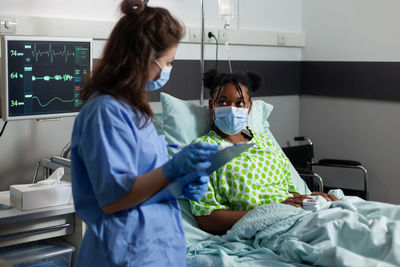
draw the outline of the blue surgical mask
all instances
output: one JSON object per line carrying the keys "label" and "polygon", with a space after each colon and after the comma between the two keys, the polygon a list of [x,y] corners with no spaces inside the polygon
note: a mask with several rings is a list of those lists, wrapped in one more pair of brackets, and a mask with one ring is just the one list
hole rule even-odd
{"label": "blue surgical mask", "polygon": [[172,66],[167,66],[161,67],[161,66],[155,59],[155,62],[157,65],[161,70],[160,78],[157,80],[156,81],[150,80],[148,84],[145,88],[145,90],[150,91],[158,90],[159,89],[165,85],[168,81],[170,77],[170,74],[172,70]]}
{"label": "blue surgical mask", "polygon": [[229,106],[225,106],[223,107],[214,107],[215,117],[214,122],[218,129],[228,135],[232,135],[236,134],[242,130],[247,125],[248,119],[248,108],[240,108]]}

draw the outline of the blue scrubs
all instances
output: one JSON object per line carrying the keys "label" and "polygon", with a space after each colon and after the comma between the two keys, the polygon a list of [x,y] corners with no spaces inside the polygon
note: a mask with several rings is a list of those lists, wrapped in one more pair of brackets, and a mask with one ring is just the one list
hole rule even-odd
{"label": "blue scrubs", "polygon": [[168,158],[164,136],[158,136],[152,123],[140,129],[143,121],[140,117],[140,113],[135,113],[130,107],[108,95],[99,95],[86,103],[75,121],[71,144],[71,158],[72,162],[71,171],[74,202],[76,211],[79,216],[88,226],[83,239],[75,266],[186,266],[186,250],[184,234],[180,214],[180,209],[176,199],[159,203],[138,206],[109,215],[103,212],[102,207],[114,202],[128,193],[137,177],[154,169],[166,162]]}

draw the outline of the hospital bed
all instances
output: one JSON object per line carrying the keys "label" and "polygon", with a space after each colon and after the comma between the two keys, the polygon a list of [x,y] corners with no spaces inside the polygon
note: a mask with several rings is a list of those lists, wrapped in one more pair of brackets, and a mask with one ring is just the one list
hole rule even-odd
{"label": "hospital bed", "polygon": [[[158,133],[165,135],[166,143],[183,145],[190,144],[192,140],[208,132],[211,125],[208,106],[201,106],[176,98],[165,93],[161,93],[161,103],[163,112],[155,114],[154,124]],[[188,254],[195,254],[195,247],[198,242],[205,240],[212,239],[213,235],[199,229],[196,221],[191,212],[189,201],[185,199],[180,199],[179,203],[181,207],[183,222],[187,244],[189,249]],[[253,100],[252,109],[249,119],[249,126],[251,129],[266,133],[280,149],[280,147],[269,128],[268,117],[273,110],[273,106],[261,100]],[[200,261],[196,260],[192,261],[191,258],[196,258],[196,255],[188,255],[188,266],[192,265],[199,266],[220,266],[221,261],[224,257],[223,264],[227,266],[235,266],[237,259],[232,259],[227,255],[208,256],[200,255]],[[290,163],[290,171],[293,175],[293,182],[295,186],[301,194],[306,194],[311,193],[306,184],[301,178],[291,163]],[[246,258],[241,259],[242,263],[239,266],[253,266],[258,262],[262,265],[268,263],[278,266],[285,265],[278,261],[276,255],[271,254],[271,260],[269,261]],[[174,148],[168,147],[170,157],[177,152]],[[193,251],[189,250],[193,247]]]}
{"label": "hospital bed", "polygon": [[[377,236],[390,239],[391,233],[387,226],[383,233],[370,233],[373,231],[353,218],[346,217],[349,212],[356,210],[365,217],[364,221],[379,221],[381,217],[373,217],[379,213],[389,220],[400,220],[400,210],[399,206],[374,202],[366,202],[355,196],[333,204],[332,208],[320,213],[313,213],[287,205],[275,204],[265,205],[250,212],[237,223],[224,236],[212,235],[199,229],[196,220],[191,212],[189,200],[179,199],[186,239],[187,249],[187,266],[306,266],[302,263],[330,266],[335,265],[354,265],[359,263],[364,266],[394,266],[390,264],[386,265],[386,259],[373,259],[369,256],[379,258],[383,251],[394,251],[394,261],[400,261],[400,253],[399,244],[391,243],[381,239],[376,245],[374,240],[368,240]],[[190,143],[193,139],[202,135],[209,131],[210,125],[209,111],[207,106],[201,106],[161,93],[161,104],[164,112],[155,114],[154,124],[159,134],[165,135],[166,143],[185,145]],[[267,119],[273,109],[272,105],[259,100],[253,100],[252,110],[249,117],[249,127],[254,130],[266,133],[278,147],[280,147],[271,133]],[[354,239],[343,238],[342,232],[332,230],[332,219],[335,215],[343,217],[342,226],[351,225],[359,230],[354,235]],[[290,165],[293,183],[301,194],[307,194],[311,192],[291,163]],[[321,246],[326,246],[325,236],[332,244],[332,249],[321,257],[320,249],[312,249],[314,245],[319,247],[318,240],[322,241]],[[294,238],[299,231],[304,231],[309,239],[313,236],[314,240],[311,245],[305,244]],[[360,240],[367,243],[360,256],[348,250],[341,250],[342,247],[351,247],[360,246]],[[255,212],[267,214],[262,221],[256,221],[260,218]],[[174,148],[168,148],[170,157],[177,152]],[[315,229],[312,222],[319,219],[319,226]],[[249,227],[253,225],[264,227],[256,230]],[[286,210],[278,211],[274,208],[278,205]],[[253,238],[248,240],[248,233],[254,234]],[[255,214],[252,218],[250,213]]]}

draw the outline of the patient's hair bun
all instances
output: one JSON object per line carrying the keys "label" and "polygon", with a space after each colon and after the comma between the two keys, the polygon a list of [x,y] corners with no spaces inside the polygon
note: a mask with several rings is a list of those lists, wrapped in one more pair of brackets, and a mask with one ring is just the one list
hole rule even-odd
{"label": "patient's hair bun", "polygon": [[205,88],[213,89],[217,86],[216,81],[218,74],[217,70],[216,69],[212,69],[204,73],[203,79],[203,83]]}
{"label": "patient's hair bun", "polygon": [[251,88],[250,86],[249,90],[253,91],[253,92],[258,90],[262,85],[262,78],[258,73],[252,72],[248,72],[246,73],[251,83]]}
{"label": "patient's hair bun", "polygon": [[145,6],[143,2],[143,0],[123,0],[121,3],[121,12],[126,15],[131,16],[136,16],[140,14],[144,10]]}
{"label": "patient's hair bun", "polygon": [[215,92],[224,85],[228,83],[233,83],[236,85],[242,84],[246,88],[248,93],[257,91],[262,85],[262,78],[259,74],[254,72],[228,73],[218,73],[218,70],[212,69],[204,73],[203,80],[204,87],[210,89],[210,96],[213,97]]}

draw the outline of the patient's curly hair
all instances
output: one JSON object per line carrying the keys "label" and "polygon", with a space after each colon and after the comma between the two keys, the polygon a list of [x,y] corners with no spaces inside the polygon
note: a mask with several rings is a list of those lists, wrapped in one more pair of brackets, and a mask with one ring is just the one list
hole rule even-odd
{"label": "patient's curly hair", "polygon": [[212,69],[204,73],[203,80],[204,87],[209,89],[211,98],[217,93],[215,99],[219,97],[221,89],[225,84],[232,83],[234,84],[241,98],[243,98],[242,87],[245,87],[249,96],[249,101],[251,98],[251,92],[257,91],[262,85],[262,77],[258,74],[253,72],[237,73],[218,73],[216,69]]}

